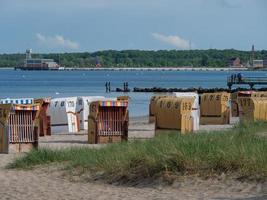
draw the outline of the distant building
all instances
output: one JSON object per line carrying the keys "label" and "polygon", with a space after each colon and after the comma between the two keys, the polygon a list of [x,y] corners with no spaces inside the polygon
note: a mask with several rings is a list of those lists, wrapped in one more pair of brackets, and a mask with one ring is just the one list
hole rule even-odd
{"label": "distant building", "polygon": [[101,67],[101,64],[97,56],[96,58],[96,65],[94,66],[99,67]]}
{"label": "distant building", "polygon": [[266,56],[263,61],[263,67],[266,68],[267,68],[267,56]]}
{"label": "distant building", "polygon": [[253,68],[263,68],[263,60],[253,60]]}
{"label": "distant building", "polygon": [[59,67],[59,66],[56,62],[55,63],[53,59],[42,59],[36,58],[32,58],[30,59],[25,59],[24,67],[31,68],[41,68],[45,69],[46,68],[50,69]]}
{"label": "distant building", "polygon": [[32,59],[31,53],[32,55],[32,51],[33,50],[29,49],[27,50],[26,51],[26,59],[24,61],[24,65],[23,67],[19,67],[19,69],[26,70],[58,70],[60,66],[58,65],[60,64],[56,63],[53,59],[33,58]]}
{"label": "distant building", "polygon": [[235,58],[233,58],[229,59],[228,64],[230,67],[242,67],[241,60],[237,57]]}

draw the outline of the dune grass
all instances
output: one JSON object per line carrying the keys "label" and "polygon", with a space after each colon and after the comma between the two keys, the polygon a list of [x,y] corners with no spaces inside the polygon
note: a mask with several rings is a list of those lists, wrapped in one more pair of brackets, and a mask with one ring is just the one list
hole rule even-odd
{"label": "dune grass", "polygon": [[101,178],[110,182],[133,182],[144,179],[158,177],[164,174],[180,174],[184,175],[188,174],[209,175],[225,173],[229,174],[233,173],[245,177],[260,177],[265,179],[267,176],[267,137],[263,136],[258,136],[256,133],[267,131],[267,123],[259,122],[254,123],[244,123],[236,125],[233,129],[215,132],[184,135],[170,134],[153,138],[145,141],[133,141],[116,144],[111,144],[100,149],[78,148],[59,150],[51,150],[47,149],[35,150],[16,160],[7,167],[12,168],[20,168],[25,169],[40,165],[56,163],[61,163],[71,171],[79,171],[80,175],[90,174],[94,176],[96,174],[101,174]]}

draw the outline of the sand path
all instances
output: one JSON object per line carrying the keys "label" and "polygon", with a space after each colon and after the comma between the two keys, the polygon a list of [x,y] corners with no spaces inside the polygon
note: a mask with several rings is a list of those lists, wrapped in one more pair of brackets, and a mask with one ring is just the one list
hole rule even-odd
{"label": "sand path", "polygon": [[266,199],[267,197],[266,189],[267,185],[262,183],[244,183],[229,179],[221,180],[215,179],[205,181],[195,178],[176,181],[172,186],[142,187],[137,188],[133,187],[115,186],[106,184],[96,183],[72,182],[62,175],[60,171],[53,168],[45,168],[28,171],[3,169],[3,165],[0,170],[0,199],[18,199],[22,200],[35,199],[37,200],[58,199],[130,199],[196,199]]}

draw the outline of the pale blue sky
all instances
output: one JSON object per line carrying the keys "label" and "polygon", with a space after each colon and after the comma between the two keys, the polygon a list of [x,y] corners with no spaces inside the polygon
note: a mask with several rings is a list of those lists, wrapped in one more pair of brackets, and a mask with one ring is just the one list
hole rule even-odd
{"label": "pale blue sky", "polygon": [[94,51],[112,49],[118,50],[127,49],[142,49],[147,50],[170,49],[194,49],[203,49],[214,48],[221,49],[232,48],[244,50],[250,50],[253,43],[256,50],[267,49],[267,0],[261,0],[145,0],[0,0],[0,53],[9,53],[24,52],[26,48],[32,48],[34,52],[67,52]]}

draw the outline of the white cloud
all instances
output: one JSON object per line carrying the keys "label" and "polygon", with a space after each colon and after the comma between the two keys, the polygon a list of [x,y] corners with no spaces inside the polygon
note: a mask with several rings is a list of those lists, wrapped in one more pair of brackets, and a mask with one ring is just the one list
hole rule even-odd
{"label": "white cloud", "polygon": [[37,40],[42,44],[52,48],[60,47],[70,49],[79,49],[79,44],[76,42],[72,41],[69,39],[67,39],[60,35],[50,36],[46,36],[42,34],[38,33],[36,35]]}
{"label": "white cloud", "polygon": [[184,39],[181,37],[177,35],[175,36],[170,35],[168,36],[162,34],[156,33],[152,33],[152,36],[156,39],[164,43],[177,47],[181,49],[189,49],[190,47],[190,42],[188,40]]}

